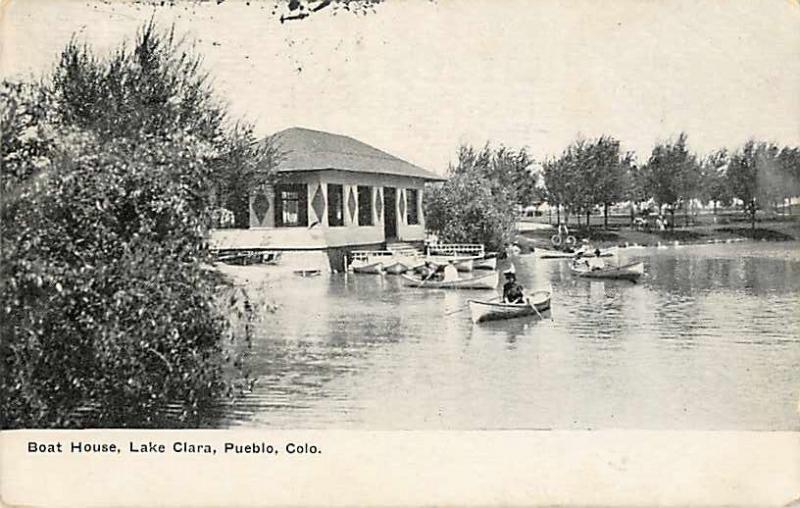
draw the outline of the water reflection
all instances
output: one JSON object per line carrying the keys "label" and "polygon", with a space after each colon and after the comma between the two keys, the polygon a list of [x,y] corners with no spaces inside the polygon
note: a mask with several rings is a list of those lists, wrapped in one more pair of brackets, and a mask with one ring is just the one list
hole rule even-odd
{"label": "water reflection", "polygon": [[526,288],[554,287],[552,309],[542,316],[475,325],[470,322],[466,299],[491,296],[491,292],[453,291],[403,287],[398,277],[341,274],[308,279],[260,280],[257,290],[275,300],[280,309],[260,326],[249,365],[258,381],[252,393],[234,403],[221,406],[214,415],[217,426],[247,425],[277,427],[405,429],[426,428],[582,428],[773,429],[800,430],[796,409],[800,393],[800,302],[797,297],[800,279],[798,243],[711,246],[623,251],[621,262],[644,259],[647,275],[637,284],[621,281],[590,281],[573,277],[565,260],[516,259],[518,279]]}

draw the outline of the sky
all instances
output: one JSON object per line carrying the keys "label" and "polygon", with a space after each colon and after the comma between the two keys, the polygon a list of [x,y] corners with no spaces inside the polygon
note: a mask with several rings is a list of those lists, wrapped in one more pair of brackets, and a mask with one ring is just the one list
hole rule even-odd
{"label": "sky", "polygon": [[173,25],[201,54],[218,94],[228,103],[233,116],[253,122],[258,134],[266,135],[288,127],[299,126],[349,135],[435,172],[444,174],[460,143],[504,145],[516,149],[525,147],[539,160],[559,153],[575,138],[613,135],[645,161],[654,144],[688,132],[690,147],[701,155],[721,147],[735,148],[750,138],[800,146],[800,3],[796,0],[697,0],[387,0],[366,16],[323,11],[305,20],[281,23],[272,12],[273,0],[209,2],[178,1],[175,7],[152,7],[135,3],[91,0],[2,0],[0,71],[5,78],[28,79],[50,71],[60,50],[74,36],[106,52],[134,36],[136,28],[152,17],[165,29]]}

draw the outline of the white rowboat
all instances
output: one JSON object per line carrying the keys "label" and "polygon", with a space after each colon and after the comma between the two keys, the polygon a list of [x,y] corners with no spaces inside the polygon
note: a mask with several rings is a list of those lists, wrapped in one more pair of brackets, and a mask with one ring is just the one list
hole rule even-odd
{"label": "white rowboat", "polygon": [[351,267],[354,273],[371,274],[378,274],[382,273],[383,269],[383,262],[370,262],[354,261]]}
{"label": "white rowboat", "polygon": [[549,309],[551,302],[551,291],[545,290],[540,290],[529,294],[526,298],[525,303],[506,303],[502,302],[497,299],[485,301],[479,300],[468,300],[469,307],[471,316],[474,323],[515,318],[525,316],[540,315],[540,313]]}
{"label": "white rowboat", "polygon": [[499,273],[495,272],[491,272],[484,275],[447,281],[420,278],[405,274],[401,274],[406,286],[433,289],[474,289],[493,290],[497,289],[499,282]]}
{"label": "white rowboat", "polygon": [[495,270],[497,263],[497,257],[492,257],[490,258],[486,258],[479,260],[474,261],[474,270]]}
{"label": "white rowboat", "polygon": [[604,268],[600,268],[592,269],[588,267],[572,265],[570,267],[573,273],[581,277],[589,278],[604,279],[629,280],[635,283],[644,273],[644,262],[636,262],[621,266],[608,266]]}

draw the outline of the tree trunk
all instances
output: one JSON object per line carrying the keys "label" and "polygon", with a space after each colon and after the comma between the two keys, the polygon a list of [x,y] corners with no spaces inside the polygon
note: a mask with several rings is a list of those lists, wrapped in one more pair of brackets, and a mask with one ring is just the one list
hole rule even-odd
{"label": "tree trunk", "polygon": [[755,228],[756,208],[755,200],[754,199],[751,203],[751,230],[754,234]]}
{"label": "tree trunk", "polygon": [[604,203],[604,229],[607,230],[608,228],[608,211],[609,207],[608,203]]}
{"label": "tree trunk", "polygon": [[717,215],[717,201],[715,200],[713,200],[713,214],[716,215]]}
{"label": "tree trunk", "polygon": [[675,216],[675,211],[674,206],[670,208],[671,219],[670,220],[670,230],[672,231],[674,230]]}
{"label": "tree trunk", "polygon": [[586,221],[587,231],[590,230],[590,218],[591,210],[588,210],[586,214]]}
{"label": "tree trunk", "polygon": [[635,219],[634,207],[633,203],[631,203],[630,208],[630,227],[632,228],[634,227]]}
{"label": "tree trunk", "polygon": [[557,226],[560,227],[561,223],[561,208],[559,204],[556,208],[557,208]]}

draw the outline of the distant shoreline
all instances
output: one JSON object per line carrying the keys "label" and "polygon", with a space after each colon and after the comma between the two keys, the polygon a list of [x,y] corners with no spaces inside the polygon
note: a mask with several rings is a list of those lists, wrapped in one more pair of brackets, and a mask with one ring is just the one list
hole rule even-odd
{"label": "distant shoreline", "polygon": [[[783,218],[779,220],[763,220],[756,223],[756,227],[753,231],[748,223],[740,222],[733,222],[725,224],[699,223],[688,226],[676,226],[674,230],[654,231],[646,231],[636,230],[620,223],[618,216],[609,221],[609,229],[604,229],[602,225],[593,224],[589,230],[584,226],[580,227],[570,226],[570,235],[575,237],[579,246],[585,238],[594,246],[602,248],[617,246],[623,247],[636,245],[643,246],[674,245],[694,245],[728,243],[747,241],[753,242],[768,241],[794,241],[800,238],[800,216]],[[515,240],[525,253],[534,248],[553,248],[550,239],[556,231],[555,226],[547,227],[548,223],[535,220],[522,222],[522,224],[539,223],[539,227],[518,232]],[[676,222],[683,223],[683,217],[676,216]]]}

